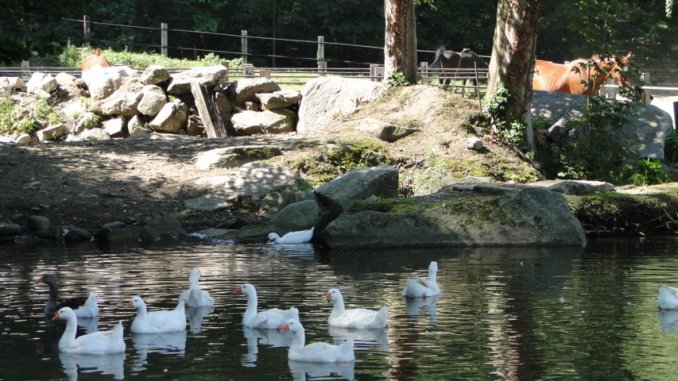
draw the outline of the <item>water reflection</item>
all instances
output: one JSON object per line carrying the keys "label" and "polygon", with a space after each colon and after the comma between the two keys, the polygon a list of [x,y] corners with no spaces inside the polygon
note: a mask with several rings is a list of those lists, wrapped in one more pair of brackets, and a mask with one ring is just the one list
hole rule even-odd
{"label": "water reflection", "polygon": [[674,332],[678,332],[678,311],[672,310],[658,310],[658,318],[661,332],[665,333]]}
{"label": "water reflection", "polygon": [[139,372],[146,369],[148,355],[154,353],[166,355],[184,356],[186,347],[186,331],[179,331],[179,332],[148,334],[132,334],[132,341],[136,354],[133,359],[132,368],[134,372]]}
{"label": "water reflection", "polygon": [[199,333],[202,329],[202,322],[208,315],[214,311],[214,306],[207,307],[186,307],[186,314],[189,321],[190,329],[191,333]]}
{"label": "water reflection", "polygon": [[294,381],[301,381],[317,379],[327,380],[330,379],[341,379],[352,380],[355,378],[354,373],[355,361],[340,363],[317,363],[293,361],[288,361],[288,365]]}
{"label": "water reflection", "polygon": [[99,373],[103,375],[111,375],[118,380],[124,379],[124,367],[125,353],[100,355],[71,354],[60,352],[59,357],[64,372],[67,376],[69,380],[77,380],[79,371],[82,373]]}
{"label": "water reflection", "polygon": [[77,326],[82,328],[83,330],[84,328],[85,333],[89,333],[96,332],[98,329],[98,320],[97,316],[92,318],[78,318],[77,321]]}
{"label": "water reflection", "polygon": [[417,317],[423,314],[428,314],[431,326],[436,326],[436,310],[440,295],[430,297],[422,298],[405,298],[406,312],[407,317]]}
{"label": "water reflection", "polygon": [[332,326],[328,326],[328,332],[333,337],[335,345],[340,345],[348,339],[353,339],[357,349],[360,349],[370,347],[376,347],[379,351],[386,352],[388,351],[388,340],[385,329],[361,329],[341,328]]}
{"label": "water reflection", "polygon": [[[154,309],[173,309],[185,283],[187,269],[204,268],[205,282],[217,304],[216,310],[187,310],[192,329],[176,340],[159,340],[135,335],[129,338],[124,379],[159,378],[182,380],[231,378],[253,380],[326,378],[414,380],[444,379],[467,380],[508,379],[638,379],[671,380],[678,371],[677,312],[656,313],[656,292],[659,285],[676,281],[678,238],[663,243],[603,241],[590,243],[587,248],[459,248],[415,250],[314,251],[310,245],[306,248],[260,245],[194,244],[183,247],[164,247],[102,251],[78,248],[13,251],[0,248],[0,280],[4,287],[0,297],[0,348],[6,349],[0,357],[1,379],[63,379],[65,370],[81,378],[90,370],[102,379],[106,364],[80,365],[73,359],[61,359],[56,346],[64,328],[43,322],[45,293],[32,285],[32,278],[51,270],[63,278],[63,295],[74,295],[86,288],[106,297],[107,303],[101,304],[101,315],[131,323],[135,311],[120,307],[131,295],[142,294],[152,298]],[[261,309],[284,306],[297,306],[310,342],[326,342],[353,335],[357,350],[355,364],[288,364],[287,349],[269,347],[288,345],[275,331],[241,331],[244,301],[233,294],[233,289],[245,281],[254,283],[261,292]],[[383,331],[339,332],[327,329],[328,308],[321,307],[323,291],[337,286],[348,291],[353,305],[389,305],[388,327]],[[406,279],[434,259],[440,266],[438,281],[443,293],[439,298],[404,299],[401,292]]]}
{"label": "water reflection", "polygon": [[292,339],[292,334],[288,332],[284,333],[281,333],[273,329],[260,329],[247,327],[243,327],[243,334],[246,341],[247,349],[247,353],[242,355],[241,362],[244,367],[256,367],[259,344],[271,347],[290,347]]}

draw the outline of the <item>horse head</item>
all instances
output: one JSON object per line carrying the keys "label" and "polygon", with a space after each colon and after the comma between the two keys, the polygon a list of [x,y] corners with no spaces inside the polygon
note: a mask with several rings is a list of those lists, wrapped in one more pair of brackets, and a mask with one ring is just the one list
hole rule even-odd
{"label": "horse head", "polygon": [[598,72],[594,80],[595,86],[595,90],[609,78],[612,78],[617,85],[624,88],[630,88],[631,86],[630,80],[624,71],[629,64],[632,57],[631,53],[629,53],[623,57],[617,56],[613,56],[601,58],[595,54],[592,58],[595,64],[596,70]]}
{"label": "horse head", "polygon": [[87,57],[82,60],[81,66],[81,70],[84,71],[89,70],[95,67],[108,67],[111,65],[105,57],[101,55],[101,51],[98,47],[94,52],[94,53]]}

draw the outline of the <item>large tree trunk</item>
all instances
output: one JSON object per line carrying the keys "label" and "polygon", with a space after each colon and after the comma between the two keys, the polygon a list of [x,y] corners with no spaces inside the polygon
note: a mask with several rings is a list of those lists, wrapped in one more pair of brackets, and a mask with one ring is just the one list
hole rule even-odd
{"label": "large tree trunk", "polygon": [[397,72],[402,72],[407,80],[411,83],[416,83],[417,71],[417,57],[415,17],[415,0],[385,0],[384,6],[385,16],[384,77],[388,78]]}
{"label": "large tree trunk", "polygon": [[[501,82],[508,89],[511,95],[506,111],[505,119],[509,124],[513,121],[521,121],[530,124],[528,108],[531,100],[531,87],[539,14],[540,0],[500,0],[498,4],[496,25],[493,43],[493,48],[489,70],[488,86],[487,95],[493,94]],[[527,133],[530,145],[532,145],[532,132],[530,128]]]}

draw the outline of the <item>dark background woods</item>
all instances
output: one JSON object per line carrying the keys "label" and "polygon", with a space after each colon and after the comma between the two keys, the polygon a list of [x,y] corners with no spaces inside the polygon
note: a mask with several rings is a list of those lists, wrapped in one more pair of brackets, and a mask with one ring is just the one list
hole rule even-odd
{"label": "dark background woods", "polygon": [[[160,22],[169,24],[169,56],[191,58],[205,55],[205,50],[212,49],[227,52],[240,52],[240,38],[208,34],[214,32],[238,35],[245,29],[250,36],[271,37],[314,41],[319,34],[327,41],[383,47],[384,23],[383,0],[227,0],[214,1],[196,0],[145,1],[125,0],[109,1],[59,0],[5,0],[0,17],[0,62],[6,65],[19,63],[22,59],[59,53],[67,43],[82,45],[82,24],[64,19],[82,19],[83,14],[90,16],[91,21],[148,27],[154,29],[109,27],[93,24],[91,45],[138,52],[158,52]],[[665,0],[605,0],[543,0],[536,57],[557,61],[567,60],[597,52],[635,53],[636,63],[648,65],[665,64],[676,66],[678,59],[678,8],[671,19],[666,17]],[[417,19],[418,50],[432,51],[441,45],[457,50],[468,47],[483,55],[490,55],[496,15],[497,0],[434,0],[433,5],[421,4],[416,7]],[[276,41],[265,39],[252,39],[247,42],[252,53],[249,61],[258,66],[272,66],[272,58],[266,55],[276,52],[276,66],[315,66],[316,44]],[[329,66],[355,66],[383,62],[383,51],[378,49],[358,49],[348,46],[328,46],[326,54]],[[434,54],[421,52],[418,60],[431,62]],[[201,30],[207,33],[179,33],[171,30]]]}

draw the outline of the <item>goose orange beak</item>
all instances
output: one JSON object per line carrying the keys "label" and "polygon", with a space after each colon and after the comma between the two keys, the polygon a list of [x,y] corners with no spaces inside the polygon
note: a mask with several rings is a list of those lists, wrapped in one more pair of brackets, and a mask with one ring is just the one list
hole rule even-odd
{"label": "goose orange beak", "polygon": [[277,330],[281,333],[284,333],[289,331],[289,326],[288,324],[284,324],[280,326],[279,326]]}

